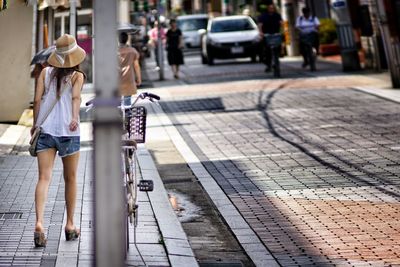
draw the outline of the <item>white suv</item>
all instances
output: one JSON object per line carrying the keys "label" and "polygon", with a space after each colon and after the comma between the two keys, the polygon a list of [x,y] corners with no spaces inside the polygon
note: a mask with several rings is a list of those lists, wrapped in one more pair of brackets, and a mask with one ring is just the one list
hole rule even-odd
{"label": "white suv", "polygon": [[202,46],[202,63],[212,65],[215,58],[222,59],[237,58],[250,57],[253,62],[256,62],[257,58],[260,54],[261,50],[261,39],[256,23],[248,16],[239,15],[241,16],[231,16],[219,17],[209,20],[208,24],[207,31],[203,31]]}
{"label": "white suv", "polygon": [[202,29],[206,29],[208,20],[208,15],[204,14],[197,14],[195,15],[190,15],[178,16],[177,19],[177,23],[178,27],[182,32],[184,40],[185,46],[189,48],[194,47],[200,47],[200,35],[198,31]]}

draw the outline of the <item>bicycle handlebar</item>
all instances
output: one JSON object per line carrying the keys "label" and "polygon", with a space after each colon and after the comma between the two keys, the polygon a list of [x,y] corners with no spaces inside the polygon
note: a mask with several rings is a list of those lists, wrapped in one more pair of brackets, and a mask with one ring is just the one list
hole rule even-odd
{"label": "bicycle handlebar", "polygon": [[[137,96],[135,100],[131,106],[134,106],[140,98],[141,99],[149,99],[152,103],[155,100],[159,101],[161,99],[160,96],[157,95],[152,93],[147,92],[143,92]],[[93,106],[101,105],[103,104],[99,102],[98,99],[94,98],[85,103],[86,106],[94,105]],[[113,104],[113,106],[116,102],[115,100],[109,101],[105,100],[100,102],[109,102]],[[117,104],[116,106],[118,106]]]}
{"label": "bicycle handlebar", "polygon": [[147,93],[148,95],[148,97],[156,99],[157,101],[161,99],[160,96],[156,95],[157,94]]}

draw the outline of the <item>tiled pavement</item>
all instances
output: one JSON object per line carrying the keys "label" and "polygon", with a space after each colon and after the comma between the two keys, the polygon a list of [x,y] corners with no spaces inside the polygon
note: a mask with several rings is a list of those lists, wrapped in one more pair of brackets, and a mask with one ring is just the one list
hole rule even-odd
{"label": "tiled pavement", "polygon": [[[33,232],[35,219],[34,204],[34,192],[37,179],[37,166],[36,159],[29,156],[22,156],[10,155],[0,157],[0,251],[0,266],[92,266],[93,260],[92,240],[93,242],[92,199],[93,179],[91,175],[91,151],[81,152],[78,173],[78,193],[75,220],[76,225],[81,228],[82,235],[78,242],[66,242],[63,235],[63,225],[65,225],[65,217],[64,186],[61,161],[57,159],[54,170],[45,211],[45,225],[47,229],[46,235],[48,239],[48,243],[45,249],[35,249],[33,243]],[[156,266],[170,266],[169,259],[164,246],[160,243],[162,239],[157,221],[154,214],[151,202],[147,194],[140,192],[139,197],[140,216],[137,231],[137,244],[146,264]],[[145,266],[133,243],[134,237],[132,226],[130,232],[130,247],[127,259],[127,266]]]}
{"label": "tiled pavement", "polygon": [[[78,172],[78,196],[75,214],[75,223],[81,230],[82,235],[78,242],[66,242],[63,233],[66,218],[64,196],[64,185],[61,160],[57,158],[49,191],[45,212],[45,224],[48,241],[47,247],[43,249],[34,249],[33,234],[35,218],[34,201],[34,192],[38,174],[36,159],[27,155],[27,146],[29,139],[29,127],[0,124],[0,266],[93,266],[93,223],[92,219],[93,203],[92,195],[93,191],[91,137],[91,128],[89,123],[82,123],[82,146]],[[144,147],[140,146],[138,154],[140,162],[141,174],[147,179],[153,179],[156,185],[155,191],[149,193],[139,192],[139,218],[137,230],[137,249],[134,244],[134,229],[130,226],[130,246],[126,262],[127,266],[180,266],[185,265],[198,266],[184,233],[168,200],[167,195],[150,156]],[[139,256],[138,248],[144,260]]]}
{"label": "tiled pavement", "polygon": [[201,97],[177,97],[162,102],[162,107],[196,155],[282,266],[303,266],[307,265],[324,266],[391,266],[400,265],[400,175],[399,104],[351,89],[278,89],[230,94],[205,94]]}

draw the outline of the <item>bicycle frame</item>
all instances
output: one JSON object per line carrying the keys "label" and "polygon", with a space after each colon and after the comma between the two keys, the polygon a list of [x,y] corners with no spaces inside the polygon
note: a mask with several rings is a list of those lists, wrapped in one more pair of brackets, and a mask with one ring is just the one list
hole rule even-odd
{"label": "bicycle frame", "polygon": [[276,33],[274,34],[265,34],[264,37],[266,43],[269,48],[270,48],[271,52],[272,61],[272,65],[274,72],[274,77],[279,77],[281,76],[280,69],[280,60],[279,62],[280,51],[278,51],[278,48],[280,48],[282,44],[282,34],[280,33]]}
{"label": "bicycle frame", "polygon": [[[129,250],[129,223],[134,226],[134,243],[136,247],[136,229],[138,221],[137,188],[141,191],[153,191],[153,184],[152,180],[141,180],[138,184],[137,180],[139,171],[137,162],[136,153],[137,143],[144,142],[144,134],[142,140],[135,140],[133,136],[130,132],[132,127],[127,128],[127,122],[133,114],[133,110],[138,102],[138,101],[147,99],[152,102],[155,100],[160,100],[159,96],[146,92],[138,95],[133,103],[129,106],[124,106],[122,97],[118,107],[121,111],[122,119],[123,123],[122,124],[123,132],[121,144],[122,169],[124,188],[125,186],[126,198],[126,209],[127,213],[126,230],[126,250]],[[86,102],[86,106],[90,106],[87,111],[93,106],[105,104],[95,99]],[[144,262],[142,255],[139,253],[142,260]],[[143,106],[140,108],[146,110]],[[145,133],[145,128],[142,129]]]}

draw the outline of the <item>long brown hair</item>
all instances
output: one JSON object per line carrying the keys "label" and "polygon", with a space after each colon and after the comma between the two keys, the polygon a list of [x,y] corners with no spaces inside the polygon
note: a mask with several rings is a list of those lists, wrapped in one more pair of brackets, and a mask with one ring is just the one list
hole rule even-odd
{"label": "long brown hair", "polygon": [[85,73],[81,71],[79,65],[69,68],[60,68],[54,67],[54,68],[51,75],[51,80],[56,79],[57,83],[57,88],[56,86],[57,92],[57,99],[61,98],[60,97],[61,91],[61,83],[65,78],[66,77],[72,74],[75,71],[80,72],[84,75],[85,79],[86,77]]}

